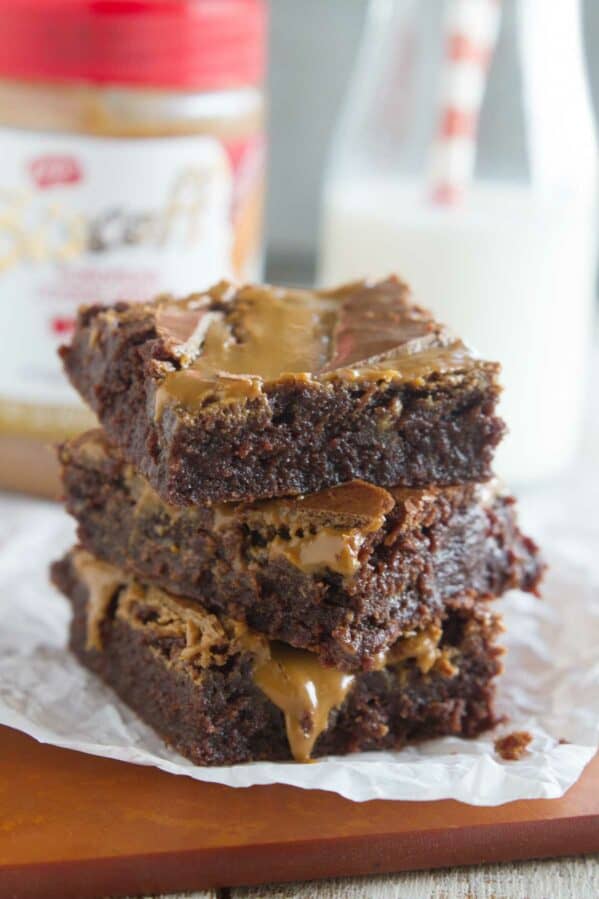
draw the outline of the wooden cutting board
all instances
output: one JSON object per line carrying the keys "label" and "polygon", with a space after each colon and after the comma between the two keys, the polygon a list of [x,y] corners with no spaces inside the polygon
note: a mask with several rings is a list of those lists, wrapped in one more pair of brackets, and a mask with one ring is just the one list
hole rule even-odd
{"label": "wooden cutting board", "polygon": [[592,762],[577,785],[561,800],[520,801],[497,808],[476,808],[451,801],[420,803],[378,801],[356,804],[330,793],[275,786],[234,789],[166,774],[155,769],[131,765],[44,746],[16,731],[0,727],[0,899],[73,899],[142,894],[384,872],[599,851],[599,757]]}

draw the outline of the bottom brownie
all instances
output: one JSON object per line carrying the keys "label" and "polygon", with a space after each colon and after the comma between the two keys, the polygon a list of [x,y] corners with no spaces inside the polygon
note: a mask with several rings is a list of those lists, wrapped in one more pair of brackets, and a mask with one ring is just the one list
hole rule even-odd
{"label": "bottom brownie", "polygon": [[142,584],[82,550],[75,550],[52,567],[52,580],[73,604],[70,647],[82,663],[105,681],[144,720],[180,753],[199,765],[230,764],[255,760],[278,760],[401,747],[407,743],[449,734],[472,737],[494,724],[493,680],[500,670],[501,649],[494,642],[502,625],[486,605],[452,599],[442,620],[398,641],[379,661],[378,670],[352,674],[324,667],[313,654],[266,640],[238,622],[214,616],[197,604]]}

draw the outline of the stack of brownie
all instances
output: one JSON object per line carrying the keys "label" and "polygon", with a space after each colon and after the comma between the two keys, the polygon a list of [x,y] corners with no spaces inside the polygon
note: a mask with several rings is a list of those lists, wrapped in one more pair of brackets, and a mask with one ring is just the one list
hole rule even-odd
{"label": "stack of brownie", "polygon": [[354,283],[335,290],[314,292],[223,283],[180,302],[164,296],[151,303],[82,308],[71,345],[61,351],[72,384],[96,412],[103,428],[85,434],[60,448],[67,508],[77,518],[79,545],[53,567],[53,580],[73,604],[71,649],[174,748],[198,764],[225,764],[261,759],[306,759],[327,754],[400,747],[406,743],[447,734],[472,736],[493,725],[493,682],[500,669],[500,621],[488,601],[513,587],[535,592],[543,569],[535,546],[517,527],[514,502],[491,477],[490,462],[504,427],[496,415],[498,366],[481,360],[412,301],[404,284],[394,278],[378,283]]}

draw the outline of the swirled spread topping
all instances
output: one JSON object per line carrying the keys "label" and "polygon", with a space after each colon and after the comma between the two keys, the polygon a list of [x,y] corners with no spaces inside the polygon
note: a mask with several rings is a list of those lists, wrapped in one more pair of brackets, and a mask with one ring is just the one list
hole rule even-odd
{"label": "swirled spread topping", "polygon": [[166,340],[179,368],[165,372],[156,394],[156,415],[171,401],[193,411],[216,402],[228,404],[255,398],[276,381],[329,382],[337,379],[353,381],[423,381],[436,373],[462,370],[477,363],[471,352],[461,341],[455,339],[424,310],[412,303],[408,288],[394,276],[380,283],[357,282],[331,291],[311,291],[259,286],[236,287],[224,281],[208,292],[177,302],[166,297],[157,301],[156,324],[159,335]]}

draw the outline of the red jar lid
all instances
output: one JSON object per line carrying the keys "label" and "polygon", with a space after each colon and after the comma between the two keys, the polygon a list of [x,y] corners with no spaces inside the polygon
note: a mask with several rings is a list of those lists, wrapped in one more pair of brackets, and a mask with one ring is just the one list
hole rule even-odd
{"label": "red jar lid", "polygon": [[181,89],[213,90],[260,84],[264,74],[266,34],[266,10],[264,0],[0,0],[0,77],[26,80],[71,82],[76,81]]}

